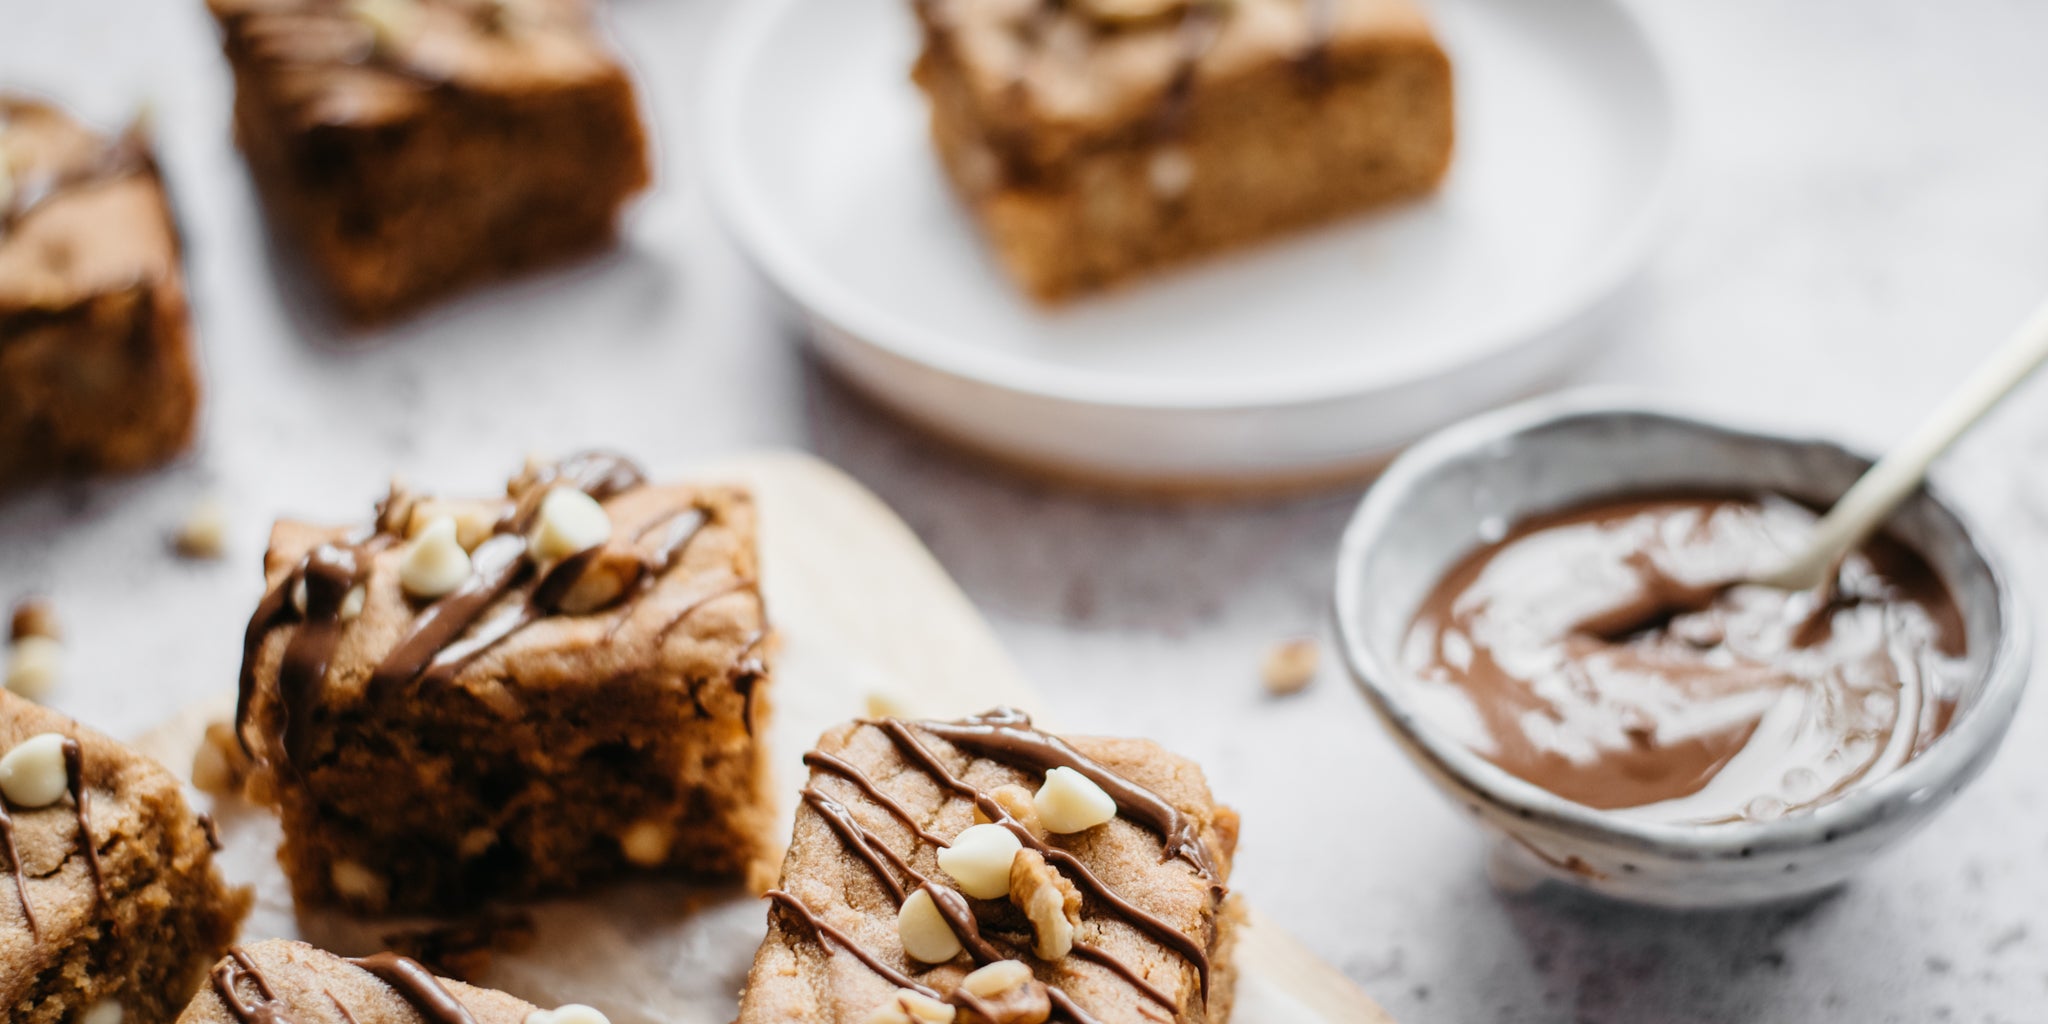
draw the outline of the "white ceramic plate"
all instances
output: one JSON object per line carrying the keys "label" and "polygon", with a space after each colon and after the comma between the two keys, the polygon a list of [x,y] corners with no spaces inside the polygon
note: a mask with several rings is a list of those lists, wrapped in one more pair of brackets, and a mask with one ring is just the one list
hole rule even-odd
{"label": "white ceramic plate", "polygon": [[1458,72],[1460,141],[1454,170],[1438,196],[1192,268],[1054,313],[1035,307],[1005,280],[943,179],[926,137],[926,103],[907,78],[917,43],[908,0],[752,0],[737,6],[709,69],[704,157],[711,193],[742,246],[809,319],[821,352],[855,383],[897,409],[968,445],[1060,471],[1145,485],[1269,483],[1337,474],[1370,464],[1421,432],[1532,388],[1577,353],[1591,314],[1632,274],[1659,222],[1676,146],[1672,94],[1660,61],[1635,21],[1612,0],[1437,0],[1434,13]]}

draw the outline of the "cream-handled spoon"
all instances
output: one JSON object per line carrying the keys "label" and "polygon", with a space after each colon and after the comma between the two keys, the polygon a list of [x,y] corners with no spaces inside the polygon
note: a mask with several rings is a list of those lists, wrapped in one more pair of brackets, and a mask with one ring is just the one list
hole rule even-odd
{"label": "cream-handled spoon", "polygon": [[1700,583],[1680,582],[1653,570],[1648,576],[1655,598],[1594,617],[1576,627],[1579,632],[1609,639],[1626,637],[1711,606],[1735,586],[1758,585],[1789,591],[1812,591],[1822,594],[1817,604],[1824,608],[1829,602],[1829,587],[1844,558],[1874,534],[1898,506],[1919,489],[1932,463],[2048,359],[2048,303],[2044,303],[1967,381],[1901,443],[1865,472],[1817,523],[1805,546],[1776,569],[1751,577]]}
{"label": "cream-handled spoon", "polygon": [[2048,303],[2041,305],[2004,344],[1900,444],[1864,473],[1818,522],[1805,548],[1780,567],[1746,582],[1788,590],[1812,590],[1826,584],[1844,557],[1873,535],[1897,507],[1920,487],[1934,461],[2048,360]]}

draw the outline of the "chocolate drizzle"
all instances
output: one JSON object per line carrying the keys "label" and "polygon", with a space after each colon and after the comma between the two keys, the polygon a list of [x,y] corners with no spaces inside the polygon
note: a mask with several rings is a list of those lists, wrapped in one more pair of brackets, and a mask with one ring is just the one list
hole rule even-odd
{"label": "chocolate drizzle", "polygon": [[[519,497],[494,524],[492,534],[471,553],[472,575],[453,592],[425,606],[371,674],[366,699],[377,703],[416,683],[445,686],[473,662],[532,623],[549,616],[601,558],[600,548],[575,554],[541,570],[529,555],[526,537],[547,494],[556,487],[575,487],[601,503],[645,485],[644,475],[631,461],[608,452],[585,452],[533,472],[518,484]],[[284,753],[297,766],[311,756],[310,714],[346,624],[341,613],[352,589],[363,584],[374,556],[403,539],[397,494],[381,507],[376,530],[317,548],[263,597],[245,633],[236,730],[245,751],[256,754],[247,728],[256,696],[259,655],[272,631],[289,622],[299,621],[280,666],[277,698],[284,717]],[[714,518],[710,509],[694,505],[655,519],[632,536],[636,546],[658,536],[660,545],[643,556],[637,576],[626,589],[624,601],[637,601],[681,561]],[[733,684],[746,700],[746,728],[753,731],[756,682],[767,671],[758,653],[768,635],[764,630],[748,638],[733,669]],[[725,594],[746,590],[759,594],[755,580],[741,580],[687,605],[659,634],[662,640],[696,610]],[[302,590],[304,610],[293,599]]]}
{"label": "chocolate drizzle", "polygon": [[[388,952],[362,958],[350,958],[346,962],[379,978],[424,1017],[435,1024],[478,1024],[467,1008],[418,962]],[[228,1010],[243,1024],[297,1024],[263,972],[245,950],[236,947],[209,973],[212,987]],[[322,990],[345,1021],[354,1024],[355,1016],[331,991]],[[240,987],[245,978],[256,995],[254,1000],[243,999]]]}
{"label": "chocolate drizzle", "polygon": [[960,749],[1038,774],[1056,767],[1067,767],[1089,778],[1113,798],[1122,814],[1136,818],[1163,838],[1165,859],[1179,857],[1206,879],[1215,878],[1214,864],[1196,823],[1158,795],[1127,780],[1080,753],[1064,741],[1031,727],[1029,718],[1021,712],[1006,707],[959,723],[920,723],[920,727]]}
{"label": "chocolate drizzle", "polygon": [[8,861],[8,869],[14,874],[20,906],[33,939],[40,941],[40,928],[27,887],[27,874],[19,854],[15,836],[14,821],[3,801],[0,801],[0,845],[4,845]]}
{"label": "chocolate drizzle", "polygon": [[[905,756],[916,762],[945,787],[975,803],[985,817],[1011,831],[1026,846],[1036,850],[1050,862],[1060,865],[1084,889],[1114,910],[1129,923],[1152,936],[1157,941],[1185,957],[1197,970],[1205,997],[1210,987],[1211,963],[1206,950],[1170,923],[1136,906],[1114,891],[1073,854],[1043,842],[990,796],[956,776],[910,732],[909,724],[895,718],[876,723]],[[990,715],[1013,721],[1022,717],[1021,712],[1005,709]],[[919,722],[921,729],[940,723]]]}
{"label": "chocolate drizzle", "polygon": [[[244,950],[237,948],[229,951],[228,955],[212,969],[209,976],[213,988],[223,1004],[242,1024],[296,1024],[262,972]],[[257,1000],[253,1002],[243,1000],[239,989],[239,982],[246,978],[255,990]]]}
{"label": "chocolate drizzle", "polygon": [[478,1024],[468,1010],[435,976],[416,961],[393,953],[385,952],[362,958],[350,958],[350,963],[376,976],[408,1002],[426,1019],[437,1024]]}
{"label": "chocolate drizzle", "polygon": [[[75,738],[65,737],[62,743],[67,789],[73,803],[76,826],[76,845],[86,862],[93,879],[96,899],[100,906],[111,909],[111,902],[96,842],[93,836],[90,791],[86,785],[82,747]],[[27,870],[21,859],[17,843],[15,821],[4,802],[0,800],[0,847],[6,851],[8,869],[15,877],[18,899],[31,936],[40,941],[40,925],[29,894]]]}
{"label": "chocolate drizzle", "polygon": [[[1012,832],[1021,842],[1062,867],[1100,901],[1128,922],[1188,959],[1197,970],[1206,998],[1211,965],[1206,951],[1169,923],[1138,908],[1111,889],[1070,853],[1050,846],[1018,822],[990,796],[960,779],[911,733],[909,724],[894,718],[876,723],[903,755],[952,792],[972,800],[985,817]],[[813,786],[803,790],[804,801],[827,823],[850,852],[861,858],[899,906],[910,893],[898,876],[928,894],[971,958],[981,965],[1010,957],[982,937],[970,903],[958,891],[923,876],[879,837],[860,824],[843,804]],[[917,726],[945,739],[944,729],[998,727],[1012,731],[1005,743],[1025,744],[1024,733],[1059,745],[1047,750],[1071,752],[1072,759],[1057,762],[1080,771],[1083,763],[1117,782],[1113,793],[1137,794],[1163,806],[1165,800],[1124,780],[1059,741],[1029,728],[1026,716],[1006,709],[953,726],[943,723],[919,722]],[[920,840],[943,848],[949,843],[922,827],[902,804],[883,793],[873,779],[841,758],[813,749],[803,759],[808,766],[844,779],[891,815]],[[936,993],[883,966],[841,934],[829,930],[793,895],[770,893],[779,903],[803,915],[817,935],[828,936],[890,980],[938,999]],[[1117,974],[1139,992],[1177,1014],[1176,1002],[1128,965],[1096,947],[1076,943],[1076,954]],[[1051,1008],[1073,1024],[1096,1024],[1095,1019],[1060,988],[1047,986]],[[1173,819],[1160,818],[1162,837],[1175,829]]]}
{"label": "chocolate drizzle", "polygon": [[96,842],[92,835],[90,793],[85,784],[82,747],[75,738],[66,737],[63,743],[63,748],[68,790],[73,802],[77,828],[77,844],[85,858],[94,881],[96,894],[101,906],[109,905],[109,896]]}

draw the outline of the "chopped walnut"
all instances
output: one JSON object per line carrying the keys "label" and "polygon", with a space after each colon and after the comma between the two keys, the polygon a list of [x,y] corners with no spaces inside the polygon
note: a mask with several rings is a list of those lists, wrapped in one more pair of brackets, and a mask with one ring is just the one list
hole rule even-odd
{"label": "chopped walnut", "polygon": [[615,541],[603,545],[578,574],[573,583],[555,601],[553,611],[570,615],[592,614],[609,607],[624,597],[638,584],[647,570],[646,560],[631,544]]}
{"label": "chopped walnut", "polygon": [[229,526],[227,508],[219,498],[209,495],[200,498],[189,507],[171,539],[174,552],[184,558],[198,560],[212,560],[221,558],[226,551]]}
{"label": "chopped walnut", "polygon": [[[1020,785],[1008,784],[995,788],[990,794],[991,798],[1016,821],[1035,836],[1042,838],[1048,833],[1038,816],[1032,791]],[[977,824],[991,823],[989,819],[977,805],[974,812],[974,819]]]}
{"label": "chopped walnut", "polygon": [[1071,951],[1080,917],[1082,898],[1077,888],[1061,874],[1052,868],[1037,850],[1027,849],[1020,852],[1012,862],[1010,900],[1030,922],[1034,937],[1033,951],[1041,960],[1054,961],[1063,958]]}
{"label": "chopped walnut", "polygon": [[960,990],[973,998],[963,1019],[966,1024],[1041,1024],[1050,1018],[1051,1006],[1047,986],[1037,980],[1027,965],[1016,959],[991,963],[967,975],[960,984]]}
{"label": "chopped walnut", "polygon": [[1262,678],[1267,691],[1276,696],[1287,696],[1301,692],[1314,681],[1319,665],[1319,649],[1315,640],[1308,638],[1294,638],[1278,644],[1268,651],[1262,666]]}
{"label": "chopped walnut", "polygon": [[39,597],[30,597],[20,600],[13,608],[9,638],[10,642],[18,642],[29,637],[43,637],[51,639],[61,639],[61,633],[54,607],[47,599]]}
{"label": "chopped walnut", "polygon": [[232,725],[226,722],[214,722],[207,725],[192,766],[191,782],[201,791],[217,795],[240,794],[247,780],[250,764]]}

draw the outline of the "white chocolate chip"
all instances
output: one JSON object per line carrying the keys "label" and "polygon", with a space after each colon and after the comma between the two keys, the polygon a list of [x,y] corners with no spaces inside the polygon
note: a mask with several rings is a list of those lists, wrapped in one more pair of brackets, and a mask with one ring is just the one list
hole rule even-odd
{"label": "white chocolate chip", "polygon": [[306,613],[309,601],[309,592],[306,580],[302,574],[294,583],[291,591],[290,598],[291,605],[298,614],[303,617]]}
{"label": "white chocolate chip", "polygon": [[436,520],[445,517],[452,518],[456,524],[458,541],[466,551],[473,551],[493,535],[504,510],[503,502],[478,500],[423,499],[411,507],[406,533],[408,539],[414,539]]}
{"label": "white chocolate chip", "polygon": [[1286,696],[1301,692],[1315,679],[1319,663],[1319,650],[1315,641],[1307,638],[1297,638],[1279,643],[1268,652],[1262,665],[1262,680],[1268,692],[1276,696]]}
{"label": "white chocolate chip", "polygon": [[1115,817],[1117,810],[1114,800],[1095,782],[1076,770],[1065,767],[1055,767],[1047,772],[1045,784],[1034,795],[1034,804],[1040,821],[1048,831],[1058,834],[1078,833],[1105,823]]}
{"label": "white chocolate chip", "polygon": [[416,0],[352,0],[347,6],[353,15],[372,29],[377,46],[386,49],[403,46],[418,35],[422,25],[423,12]]}
{"label": "white chocolate chip", "polygon": [[360,616],[365,607],[367,598],[367,592],[364,586],[359,585],[351,588],[344,596],[339,612],[339,619],[344,622],[352,620]]}
{"label": "white chocolate chip", "polygon": [[14,641],[8,652],[5,680],[5,689],[30,700],[41,700],[53,689],[58,678],[61,659],[61,645],[53,638],[45,636],[27,636]]}
{"label": "white chocolate chip", "polygon": [[225,553],[228,530],[228,515],[226,507],[217,497],[205,496],[196,501],[187,511],[172,540],[177,553],[186,558],[211,560],[220,558]]}
{"label": "white chocolate chip", "polygon": [[410,596],[422,599],[440,598],[454,591],[473,575],[471,560],[459,539],[459,525],[452,516],[441,516],[431,522],[407,543],[400,560],[399,573],[401,587]]}
{"label": "white chocolate chip", "polygon": [[952,1006],[910,989],[899,989],[890,999],[870,1013],[863,1024],[952,1024],[956,1017],[957,1010]]}
{"label": "white chocolate chip", "polygon": [[893,694],[882,691],[871,691],[866,695],[864,704],[867,717],[878,719],[908,717],[907,705],[903,701]]}
{"label": "white chocolate chip", "polygon": [[959,955],[963,948],[958,938],[928,892],[921,888],[912,893],[899,910],[898,921],[899,936],[906,954],[916,960],[930,964],[944,963]]}
{"label": "white chocolate chip", "polygon": [[675,836],[673,828],[667,823],[650,819],[637,822],[628,827],[619,837],[622,853],[629,862],[642,867],[656,867],[666,863],[672,849]]}
{"label": "white chocolate chip", "polygon": [[349,900],[381,907],[387,898],[388,887],[384,879],[368,868],[352,860],[337,860],[330,867],[330,879],[336,893]]}
{"label": "white chocolate chip", "polygon": [[529,554],[536,563],[547,564],[605,543],[611,537],[612,525],[602,505],[581,490],[570,487],[558,487],[548,493],[541,503],[537,521],[529,540]]}
{"label": "white chocolate chip", "polygon": [[1026,964],[1017,960],[1003,960],[990,963],[970,973],[962,980],[960,987],[972,995],[990,1000],[1034,980],[1034,974]]}
{"label": "white chocolate chip", "polygon": [[608,1018],[601,1012],[592,1007],[581,1004],[566,1004],[553,1010],[536,1010],[528,1014],[522,1024],[610,1024]]}
{"label": "white chocolate chip", "polygon": [[0,756],[0,795],[17,807],[32,809],[48,806],[63,797],[68,787],[64,752],[66,737],[56,733],[42,733],[30,737]]}
{"label": "white chocolate chip", "polygon": [[1192,185],[1195,171],[1191,158],[1183,150],[1168,147],[1157,150],[1148,161],[1147,174],[1150,185],[1157,198],[1170,201],[1184,197]]}
{"label": "white chocolate chip", "polygon": [[105,999],[95,1003],[80,1016],[78,1024],[122,1024],[124,1010],[120,1003],[111,999]]}
{"label": "white chocolate chip", "polygon": [[1021,849],[1021,842],[1009,829],[993,824],[981,824],[969,827],[956,836],[951,845],[936,852],[939,866],[956,881],[961,892],[978,899],[1001,899],[1008,893],[1011,862]]}

